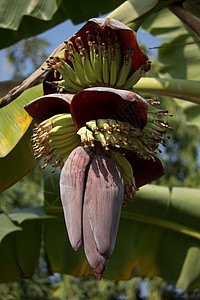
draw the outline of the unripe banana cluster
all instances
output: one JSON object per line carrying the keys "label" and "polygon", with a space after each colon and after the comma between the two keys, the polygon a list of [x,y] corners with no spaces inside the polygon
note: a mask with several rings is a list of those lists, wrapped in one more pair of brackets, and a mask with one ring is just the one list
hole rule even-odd
{"label": "unripe banana cluster", "polygon": [[[58,91],[66,91],[71,93],[75,93],[87,87],[98,86],[106,86],[125,89],[129,89],[138,82],[141,77],[145,75],[150,66],[150,61],[148,61],[132,74],[131,73],[133,47],[129,46],[124,56],[122,57],[120,46],[121,47],[117,34],[116,33],[114,44],[112,41],[111,34],[108,30],[107,37],[107,43],[103,43],[101,35],[97,30],[95,38],[90,32],[87,32],[87,49],[90,48],[88,53],[81,37],[75,37],[76,49],[71,41],[65,41],[66,45],[67,59],[70,64],[58,57],[52,57],[47,61],[48,70],[58,70],[61,75],[63,80],[59,81],[55,81],[50,83],[57,86]],[[76,50],[78,47],[78,53]]]}
{"label": "unripe banana cluster", "polygon": [[69,155],[74,148],[80,145],[80,140],[76,133],[77,133],[76,127],[73,122],[71,114],[63,114],[59,114],[52,117],[44,121],[37,125],[33,132],[32,140],[34,153],[35,158],[38,159],[43,158],[41,157],[46,156],[43,167],[44,169],[48,164],[53,165],[53,173],[58,166],[61,168],[63,167],[63,159],[69,156]]}
{"label": "unripe banana cluster", "polygon": [[109,146],[117,148],[123,148],[135,152],[139,157],[147,160],[151,159],[155,162],[155,156],[157,155],[156,150],[161,151],[158,147],[160,143],[165,146],[166,139],[170,137],[167,134],[167,129],[171,129],[167,121],[159,119],[159,116],[164,116],[166,115],[171,116],[168,112],[168,110],[157,110],[150,106],[148,113],[148,120],[147,124],[143,130],[136,128],[129,123],[111,119],[101,119],[88,121],[85,126],[79,129],[78,134],[80,135],[81,141],[85,146],[95,146],[95,141],[101,143],[105,150],[110,150]]}

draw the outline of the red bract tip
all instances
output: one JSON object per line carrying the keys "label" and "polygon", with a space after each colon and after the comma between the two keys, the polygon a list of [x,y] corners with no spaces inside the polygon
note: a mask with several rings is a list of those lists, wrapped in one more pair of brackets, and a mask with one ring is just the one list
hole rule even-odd
{"label": "red bract tip", "polygon": [[97,274],[99,273],[94,272],[95,275],[99,282],[101,280],[102,276],[102,274]]}

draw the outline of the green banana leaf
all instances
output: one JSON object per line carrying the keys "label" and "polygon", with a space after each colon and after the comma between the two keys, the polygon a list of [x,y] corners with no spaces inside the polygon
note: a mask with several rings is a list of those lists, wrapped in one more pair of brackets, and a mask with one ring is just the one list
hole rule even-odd
{"label": "green banana leaf", "polygon": [[27,90],[22,93],[15,101],[4,107],[0,109],[0,157],[5,157],[16,145],[22,137],[28,128],[32,120],[28,113],[24,110],[23,106],[32,100],[42,95],[43,91],[42,90],[42,84],[40,84]]}
{"label": "green banana leaf", "polygon": [[6,157],[0,158],[0,193],[15,183],[27,174],[33,170],[36,165],[36,162],[33,155],[32,145],[30,139],[31,141],[31,138],[33,126],[30,126],[29,128],[21,139],[14,148]]}
{"label": "green banana leaf", "polygon": [[6,214],[0,214],[0,282],[4,282],[11,281],[15,280],[17,277],[17,264],[15,250],[15,234],[16,232],[21,230],[21,228],[20,227],[15,225]]}
{"label": "green banana leaf", "polygon": [[0,13],[0,34],[1,38],[0,45],[0,49],[7,47],[24,38],[34,36],[47,30],[66,20],[71,19],[74,24],[80,23],[90,18],[99,16],[99,14],[104,14],[112,10],[121,4],[124,0],[108,1],[104,0],[100,1],[95,0],[89,1],[75,0],[77,1],[53,0],[34,0],[30,1],[22,0],[1,0],[0,3],[1,8]]}
{"label": "green banana leaf", "polygon": [[[191,289],[199,286],[200,282],[200,225],[199,220],[200,214],[199,189],[177,188],[170,190],[166,187],[152,185],[148,185],[140,189],[135,200],[122,209],[121,217],[115,249],[109,261],[104,278],[120,280],[127,280],[134,276],[161,276],[168,282],[183,290]],[[0,260],[8,263],[6,272],[0,272],[0,283],[26,276],[32,276],[37,265],[41,240],[41,226],[45,226],[43,237],[47,260],[51,271],[80,276],[92,274],[92,270],[86,261],[83,249],[75,253],[69,243],[61,207],[47,204],[44,209],[39,207],[16,211],[7,215],[0,214],[1,227]],[[55,196],[58,191],[57,177],[55,183]],[[47,185],[43,188],[48,192]],[[48,202],[48,193],[45,194]],[[54,191],[51,186],[51,193]],[[12,269],[11,274],[8,269]]]}
{"label": "green banana leaf", "polygon": [[[175,16],[168,10],[165,7],[164,9],[151,16],[146,20],[142,26],[142,29],[149,32],[152,35],[158,38],[164,39],[164,43],[161,44],[158,52],[159,66],[160,64],[159,75],[162,77],[195,80],[200,80],[200,76],[198,68],[200,55],[199,57],[200,44],[191,44],[185,45],[185,43],[190,43],[196,41],[198,41],[198,37],[194,31],[186,25]],[[177,46],[167,47],[162,47],[165,46],[172,45],[174,44]]]}
{"label": "green banana leaf", "polygon": [[[194,125],[200,127],[200,110],[199,105],[193,104],[196,103],[200,104],[199,92],[196,93],[195,99],[192,99],[193,95],[192,94],[197,88],[188,86],[193,82],[187,80],[195,80],[196,84],[196,87],[200,86],[199,82],[200,80],[199,64],[200,56],[200,44],[184,44],[196,41],[198,40],[197,35],[186,25],[166,9],[163,9],[147,19],[142,26],[143,30],[150,32],[154,37],[165,39],[158,52],[159,72],[158,76],[162,78],[158,80],[169,82],[173,82],[174,85],[181,80],[185,80],[185,87],[181,88],[180,92],[186,95],[182,99],[188,100],[195,103],[188,103],[185,101],[175,100],[177,104],[182,108],[189,125]],[[166,84],[165,91],[155,91],[156,86],[147,92],[156,94],[169,95],[170,91],[170,87]],[[180,45],[169,47],[161,47],[167,45],[180,44]],[[136,88],[142,86],[142,82],[139,82]],[[176,97],[175,92],[173,96],[172,97]],[[191,90],[193,92],[189,95]],[[197,5],[198,9],[199,5]]]}
{"label": "green banana leaf", "polygon": [[0,239],[0,283],[4,282],[13,281],[23,277],[29,277],[33,275],[37,266],[40,253],[41,241],[41,234],[42,230],[43,220],[52,218],[51,216],[47,216],[42,207],[36,207],[13,212],[7,215],[2,213],[0,215],[0,222],[1,226]]}
{"label": "green banana leaf", "polygon": [[33,156],[32,146],[30,141],[32,133],[33,126],[34,125],[30,126],[32,119],[26,112],[23,108],[23,106],[32,100],[42,95],[42,83],[36,86],[26,90],[14,101],[8,105],[0,109],[0,183],[1,181],[0,189],[0,193],[9,187],[31,171],[32,171],[36,164],[35,160]]}

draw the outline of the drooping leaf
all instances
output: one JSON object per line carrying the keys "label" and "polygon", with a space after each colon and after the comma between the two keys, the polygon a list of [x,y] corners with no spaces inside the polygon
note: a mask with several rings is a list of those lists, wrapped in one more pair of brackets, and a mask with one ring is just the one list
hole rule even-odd
{"label": "drooping leaf", "polygon": [[20,227],[18,227],[12,223],[12,222],[9,217],[4,214],[0,214],[0,241],[1,243],[3,239],[9,234],[16,231],[21,230]]}
{"label": "drooping leaf", "polygon": [[31,141],[31,138],[33,126],[30,126],[29,128],[21,139],[10,153],[6,156],[2,158],[0,158],[0,193],[2,192],[9,187],[33,170],[36,165],[36,162],[34,158],[33,153]]}
{"label": "drooping leaf", "polygon": [[17,261],[19,265],[20,269],[25,277],[31,277],[34,273],[35,269],[38,264],[39,257],[41,244],[42,225],[42,221],[51,218],[51,216],[46,215],[42,207],[34,207],[32,208],[24,209],[9,213],[9,217],[10,217],[12,221],[17,222],[20,226],[22,230],[15,237]]}
{"label": "drooping leaf", "polygon": [[24,109],[23,106],[32,100],[42,95],[42,83],[25,91],[13,102],[5,107],[1,108],[0,111],[0,157],[4,157],[14,148],[26,131],[31,123],[32,119]]}
{"label": "drooping leaf", "polygon": [[15,43],[19,40],[33,36],[43,32],[70,18],[74,24],[80,23],[90,18],[99,16],[99,14],[104,14],[115,8],[123,2],[123,0],[109,1],[104,0],[100,2],[96,0],[92,1],[84,1],[79,0],[70,2],[62,0],[57,1],[55,0],[31,0],[33,1],[19,0],[14,1],[12,0],[0,0],[1,7],[0,14],[0,34],[1,36],[0,49],[7,47]]}
{"label": "drooping leaf", "polygon": [[199,61],[200,57],[199,53],[200,45],[198,44],[185,45],[185,43],[190,43],[198,40],[198,37],[191,28],[190,28],[181,21],[167,9],[164,9],[154,14],[147,19],[143,25],[142,28],[147,31],[148,30],[152,35],[156,37],[165,39],[163,44],[161,46],[167,45],[171,45],[175,44],[175,46],[160,48],[159,50],[160,76],[165,77],[184,79],[196,80],[200,80],[200,75],[198,69]]}
{"label": "drooping leaf", "polygon": [[[195,103],[199,103],[199,92],[196,92],[199,86],[200,75],[199,68],[200,54],[199,56],[200,44],[184,44],[186,43],[190,43],[198,40],[197,35],[186,25],[166,9],[164,9],[148,18],[142,26],[144,30],[148,30],[153,36],[165,39],[163,44],[161,46],[165,45],[169,47],[160,48],[158,52],[158,57],[160,66],[159,71],[159,76],[163,78],[157,80],[159,81],[166,80],[166,83],[169,80],[172,84],[163,85],[163,89],[164,93],[161,95],[167,95],[176,98],[179,93],[178,89],[182,95],[182,99],[194,102],[194,103],[188,103],[184,101],[176,100],[177,104],[182,107],[184,114],[189,125],[194,125],[199,127],[199,112],[200,114],[199,105],[193,104]],[[184,84],[181,87],[177,85],[177,93],[174,88],[176,84],[180,79],[186,79]],[[196,86],[189,86],[193,82],[188,80],[194,80]],[[160,94],[160,92],[154,90],[155,94]],[[156,85],[152,85],[152,87],[156,89]],[[140,81],[138,85],[142,85]],[[173,88],[175,93],[172,92]]]}
{"label": "drooping leaf", "polygon": [[9,217],[4,214],[0,214],[0,282],[5,282],[15,280],[17,276],[17,264],[15,250],[15,232],[19,231],[22,229],[21,228],[12,223],[12,222]]}
{"label": "drooping leaf", "polygon": [[8,216],[2,212],[0,215],[0,283],[4,282],[13,281],[23,277],[32,277],[39,262],[40,247],[41,245],[41,239],[42,227],[44,220],[48,220],[56,217],[47,215],[42,207],[34,207],[32,208],[19,210],[8,214]]}
{"label": "drooping leaf", "polygon": [[13,212],[8,213],[8,215],[13,222],[16,222],[21,226],[22,223],[26,221],[33,220],[37,220],[39,217],[41,220],[48,219],[52,218],[52,217],[46,214],[43,208],[39,206],[40,207],[35,207],[20,209],[22,210],[17,210]]}

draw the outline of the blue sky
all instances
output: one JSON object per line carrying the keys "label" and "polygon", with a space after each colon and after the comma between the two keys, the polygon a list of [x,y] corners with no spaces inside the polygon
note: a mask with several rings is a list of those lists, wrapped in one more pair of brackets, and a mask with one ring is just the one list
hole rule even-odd
{"label": "blue sky", "polygon": [[[72,36],[77,30],[81,28],[84,23],[77,25],[73,25],[73,23],[69,20],[66,21],[47,31],[39,35],[40,38],[47,38],[50,44],[50,46],[48,49],[49,54],[58,46],[65,40]],[[157,46],[160,44],[160,40],[151,36],[149,33],[140,31],[138,33],[138,40],[139,42],[143,42],[149,47]],[[0,72],[0,81],[8,80],[11,79],[11,72],[6,68],[5,57],[5,50],[0,50],[0,63],[1,67]],[[150,54],[151,52],[153,56],[157,52],[154,50],[150,50]]]}

